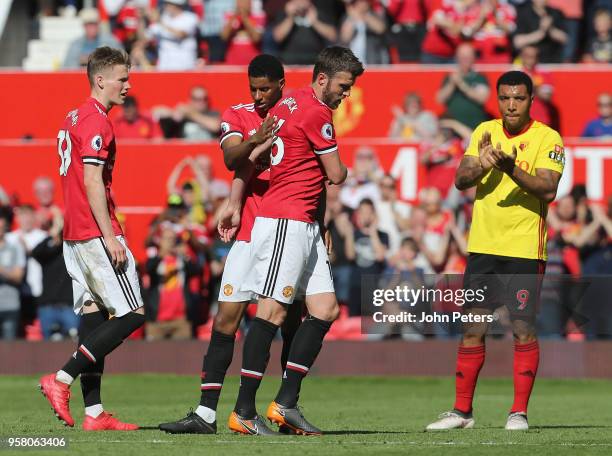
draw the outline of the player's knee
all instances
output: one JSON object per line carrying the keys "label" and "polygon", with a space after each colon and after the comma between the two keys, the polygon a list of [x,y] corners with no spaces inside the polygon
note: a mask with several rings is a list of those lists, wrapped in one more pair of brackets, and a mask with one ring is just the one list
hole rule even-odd
{"label": "player's knee", "polygon": [[324,321],[329,322],[333,322],[339,317],[340,313],[340,309],[338,303],[334,302],[335,303],[329,303],[329,305],[322,307],[320,307],[312,312],[310,312],[312,316]]}
{"label": "player's knee", "polygon": [[139,328],[144,325],[145,319],[144,312],[141,313],[136,311],[134,311],[120,317],[124,324],[127,331],[129,331],[128,336],[135,330]]}
{"label": "player's knee", "polygon": [[213,321],[213,330],[227,335],[234,335],[236,332],[240,323],[241,315],[231,314],[227,314],[222,312],[218,312]]}
{"label": "player's knee", "polygon": [[472,346],[478,346],[484,344],[484,334],[464,334],[462,338],[462,345],[467,347]]}

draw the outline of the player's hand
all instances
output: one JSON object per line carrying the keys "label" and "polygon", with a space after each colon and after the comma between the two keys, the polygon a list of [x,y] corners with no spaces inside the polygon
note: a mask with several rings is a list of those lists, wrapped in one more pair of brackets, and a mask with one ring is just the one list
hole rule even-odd
{"label": "player's hand", "polygon": [[493,167],[494,163],[491,156],[492,146],[491,139],[491,135],[489,131],[485,131],[482,136],[478,143],[478,147],[480,162],[482,167],[485,172],[488,172]]}
{"label": "player's hand", "polygon": [[316,8],[314,5],[310,5],[310,6],[306,12],[305,16],[308,21],[311,25],[315,23],[317,21],[318,17],[318,13]]}
{"label": "player's hand", "polygon": [[277,118],[274,116],[272,116],[268,113],[266,117],[257,131],[252,137],[252,139],[257,146],[265,142],[272,137],[277,126]]}
{"label": "player's hand", "polygon": [[112,238],[104,239],[108,253],[110,256],[113,267],[118,271],[123,271],[127,263],[127,255],[125,246],[115,237],[110,237]]}
{"label": "player's hand", "polygon": [[331,255],[333,251],[333,242],[330,230],[326,229],[324,233],[324,243],[328,255]]}
{"label": "player's hand", "polygon": [[235,236],[240,225],[241,219],[241,207],[232,206],[232,205],[228,203],[219,216],[219,219],[217,228],[221,239],[225,242],[230,242]]}
{"label": "player's hand", "polygon": [[501,144],[497,143],[496,147],[492,149],[491,154],[495,167],[501,171],[506,173],[511,174],[514,168],[517,155],[517,150],[515,146],[512,147],[512,154],[510,155],[506,154],[501,148]]}

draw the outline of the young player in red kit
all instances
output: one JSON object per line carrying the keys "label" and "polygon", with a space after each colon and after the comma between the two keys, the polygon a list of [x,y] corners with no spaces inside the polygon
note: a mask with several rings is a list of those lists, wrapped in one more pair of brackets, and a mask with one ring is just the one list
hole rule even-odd
{"label": "young player in red kit", "polygon": [[309,314],[300,326],[293,340],[279,393],[268,409],[268,419],[301,434],[320,435],[320,430],[306,421],[296,405],[301,383],[320,351],[323,339],[339,312],[327,253],[316,218],[320,199],[327,179],[333,184],[340,184],[346,179],[347,169],[340,161],[332,122],[332,112],[350,92],[351,87],[363,72],[363,66],[349,49],[335,46],[323,50],[318,56],[314,67],[312,85],[296,91],[282,99],[271,112],[277,123],[271,157],[270,187],[264,196],[251,234],[252,244],[247,276],[240,290],[259,294],[258,309],[244,343],[240,390],[235,408],[229,419],[229,429],[235,432],[254,435],[271,433],[255,409],[255,395],[266,368],[272,339],[297,295],[304,295]]}
{"label": "young player in red kit", "polygon": [[[248,183],[243,200],[225,211],[231,214],[235,211],[240,215],[241,222],[234,242],[226,260],[218,299],[219,307],[213,323],[213,330],[209,346],[203,361],[200,405],[179,421],[159,424],[160,429],[170,433],[216,433],[216,410],[226,372],[232,360],[236,332],[248,303],[257,297],[252,293],[241,291],[240,287],[247,272],[251,241],[251,231],[259,205],[269,185],[270,159],[264,152],[269,151],[272,141],[272,134],[275,126],[274,119],[266,114],[281,98],[284,85],[284,70],[281,62],[275,57],[263,54],[256,57],[249,63],[248,74],[252,103],[236,105],[226,110],[222,117],[220,143],[227,167],[241,175],[249,175]],[[280,362],[284,368],[293,336],[300,321],[300,307],[296,305],[296,309],[283,327],[283,352]]]}
{"label": "young player in red kit", "polygon": [[115,215],[115,205],[111,195],[112,174],[115,161],[116,149],[112,125],[106,114],[113,106],[123,104],[129,89],[129,57],[123,51],[101,46],[89,56],[87,72],[92,94],[83,105],[68,113],[58,136],[57,149],[60,159],[59,171],[62,182],[66,210],[63,236],[64,240],[63,250],[67,269],[72,278],[75,313],[81,315],[78,349],[59,372],[41,377],[39,386],[60,421],[71,427],[75,424],[69,410],[70,386],[79,374],[85,406],[84,430],[136,430],[138,426],[122,422],[103,410],[100,397],[100,389],[105,357],[144,322],[144,311],[134,259],[126,244],[121,227]]}

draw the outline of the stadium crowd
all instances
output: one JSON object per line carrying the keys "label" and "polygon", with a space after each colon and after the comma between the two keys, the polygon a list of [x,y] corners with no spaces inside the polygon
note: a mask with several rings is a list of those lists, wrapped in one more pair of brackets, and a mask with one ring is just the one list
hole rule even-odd
{"label": "stadium crowd", "polygon": [[596,63],[612,63],[611,0],[241,0],[98,0],[95,8],[76,9],[83,3],[75,0],[39,0],[40,7],[35,14],[50,15],[56,14],[79,15],[83,20],[84,36],[72,43],[63,67],[77,67],[84,64],[86,55],[96,47],[105,44],[122,46],[130,53],[134,64],[141,69],[188,70],[210,63],[245,64],[260,52],[276,55],[287,65],[309,65],[317,53],[327,45],[335,43],[347,46],[366,64],[378,64],[410,62],[435,63],[453,63],[456,47],[467,42],[473,47],[477,63],[508,63],[521,60],[524,48],[535,47],[543,63],[585,62]]}
{"label": "stadium crowd", "polygon": [[[372,311],[362,300],[363,286],[392,287],[401,284],[426,285],[429,273],[462,274],[466,263],[466,237],[470,224],[474,191],[459,192],[453,185],[454,175],[474,127],[489,117],[483,106],[492,93],[485,77],[474,70],[474,63],[514,63],[532,76],[536,98],[532,110],[533,117],[559,130],[558,111],[552,102],[554,84],[538,62],[611,62],[610,1],[398,0],[309,1],[188,0],[100,0],[96,9],[82,8],[79,1],[40,1],[40,14],[76,14],[83,19],[84,36],[71,45],[64,67],[79,68],[98,45],[124,46],[140,69],[187,70],[209,63],[244,64],[261,51],[277,55],[287,64],[311,64],[316,54],[329,43],[343,43],[369,64],[405,62],[456,63],[435,96],[444,113],[440,116],[423,109],[419,93],[406,93],[402,106],[394,106],[388,137],[418,143],[420,161],[426,169],[425,182],[414,205],[399,199],[396,179],[382,171],[376,149],[365,145],[356,149],[346,184],[328,187],[326,215],[334,246],[331,262],[343,317],[334,324],[328,338],[363,338],[359,316]],[[152,221],[146,241],[147,257],[140,267],[147,317],[145,332],[136,336],[149,339],[209,337],[225,258],[231,245],[221,242],[216,231],[218,214],[229,194],[228,182],[214,178],[209,157],[200,155],[180,161],[167,182],[167,208]],[[42,177],[33,182],[36,201],[25,202],[0,190],[0,325],[2,338],[52,339],[75,338],[79,321],[72,312],[71,284],[63,263],[61,247],[62,210],[56,205],[60,199],[49,178]],[[549,229],[547,274],[579,277],[612,273],[612,194],[604,207],[588,201],[584,187],[576,186],[569,195],[559,198],[548,214]],[[117,140],[179,138],[195,141],[215,140],[220,132],[220,113],[211,104],[206,86],[193,86],[175,106],[154,106],[149,113],[139,108],[138,100],[128,96],[119,116],[113,119]],[[612,336],[612,316],[603,311],[597,329],[576,317],[575,306],[580,286],[566,282],[544,288],[540,327],[543,336],[574,338]],[[584,128],[584,138],[612,138],[612,95],[602,92],[597,101],[597,114]],[[440,337],[456,336],[458,330],[449,326],[432,328],[405,326],[381,328],[377,337],[423,338],[433,333]],[[193,180],[180,182],[181,172],[189,167]]]}
{"label": "stadium crowd", "polygon": [[[357,149],[347,182],[342,187],[330,186],[327,192],[326,218],[334,245],[331,261],[338,300],[342,303],[343,315],[334,325],[329,337],[362,339],[360,316],[372,312],[371,300],[362,302],[363,287],[428,286],[433,273],[462,274],[466,263],[466,234],[470,225],[474,190],[459,193],[453,186],[454,171],[461,154],[461,145],[457,144],[457,153],[445,162],[435,161],[428,169],[429,186],[422,188],[417,201],[413,205],[399,199],[396,180],[380,168],[376,150],[365,145]],[[136,334],[147,339],[209,337],[225,259],[231,245],[221,241],[216,231],[217,217],[229,194],[228,184],[212,176],[208,156],[185,158],[169,178],[167,207],[152,220],[146,241],[147,257],[140,269],[147,315],[145,334]],[[62,212],[56,204],[59,197],[50,178],[40,177],[33,183],[36,201],[27,203],[0,190],[0,315],[2,338],[24,337],[30,340],[75,337],[79,322],[72,312],[71,284],[63,262],[61,243]],[[576,306],[586,300],[598,298],[581,294],[580,277],[612,273],[612,196],[604,207],[587,201],[584,186],[576,186],[569,195],[559,198],[548,214],[549,230],[547,276],[564,275],[573,279],[545,285],[539,324],[543,336],[577,338],[611,337],[612,318],[602,305],[597,327],[580,320]],[[458,328],[401,326],[378,328],[372,338],[404,336],[409,341],[434,334],[439,337],[453,337]],[[194,179],[177,182],[182,167],[191,167]],[[609,284],[603,288],[586,292],[609,293]],[[425,148],[422,159],[427,163],[432,157]]]}

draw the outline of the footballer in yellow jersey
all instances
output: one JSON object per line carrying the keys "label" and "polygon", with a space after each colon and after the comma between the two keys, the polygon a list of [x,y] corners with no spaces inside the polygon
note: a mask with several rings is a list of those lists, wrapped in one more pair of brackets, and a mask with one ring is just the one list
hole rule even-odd
{"label": "footballer in yellow jersey", "polygon": [[469,317],[463,327],[463,336],[458,351],[456,371],[456,396],[453,410],[443,413],[438,420],[427,426],[427,430],[438,430],[473,427],[472,402],[477,380],[485,358],[485,337],[493,310],[504,305],[510,314],[515,343],[514,352],[514,401],[505,425],[508,430],[528,430],[527,407],[539,363],[539,349],[535,327],[535,316],[546,259],[546,216],[548,204],[554,200],[565,162],[563,145],[558,132],[530,118],[530,110],[533,99],[533,84],[526,72],[510,71],[502,75],[497,82],[497,99],[501,118],[481,123],[474,131],[469,145],[456,173],[455,185],[460,191],[476,186],[476,195],[468,243],[469,254],[464,279],[464,289],[486,289],[484,301],[465,304],[464,311]]}

